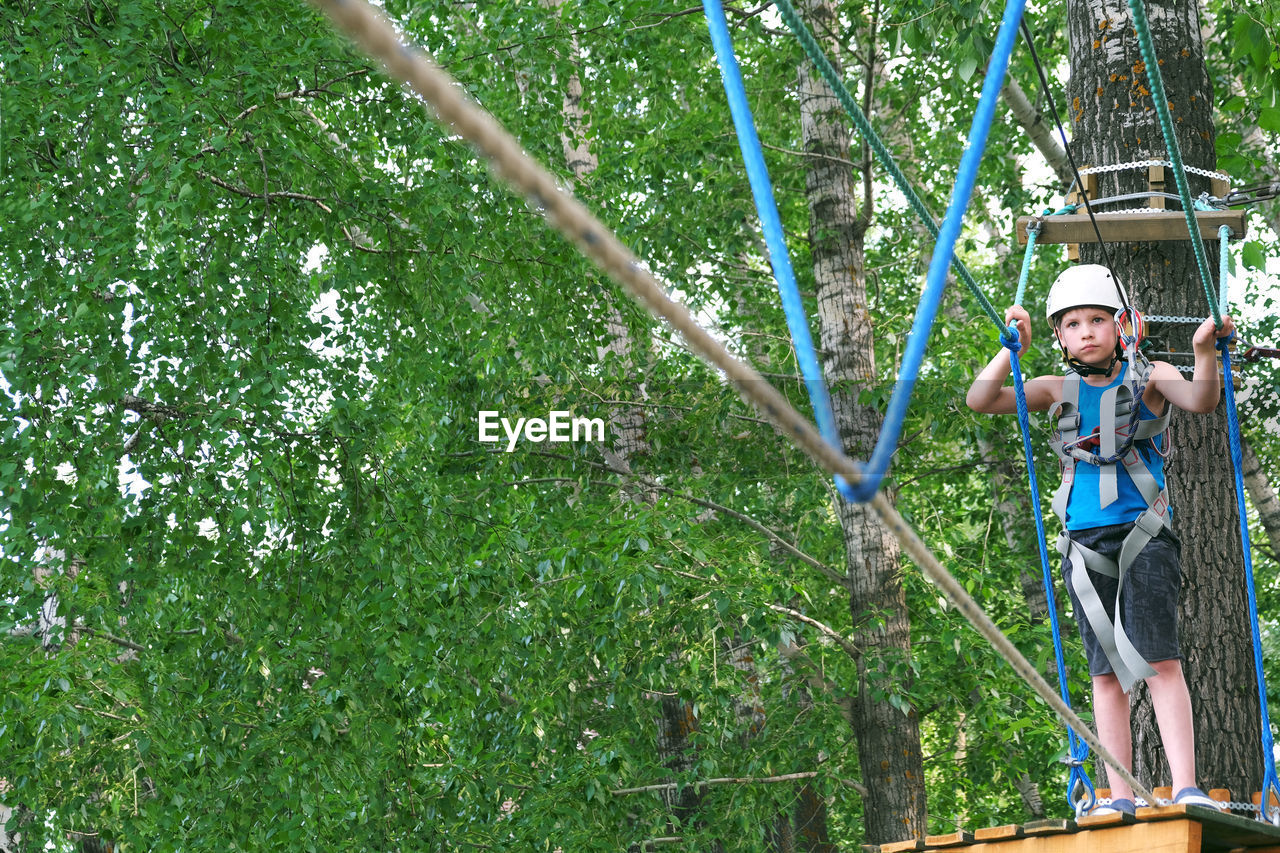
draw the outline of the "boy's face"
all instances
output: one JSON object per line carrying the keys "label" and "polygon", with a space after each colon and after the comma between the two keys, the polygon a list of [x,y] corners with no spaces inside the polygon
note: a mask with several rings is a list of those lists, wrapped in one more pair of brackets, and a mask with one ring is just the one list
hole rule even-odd
{"label": "boy's face", "polygon": [[1070,309],[1062,313],[1055,328],[1059,340],[1071,356],[1086,364],[1104,366],[1110,363],[1118,342],[1114,313],[1109,309],[1099,307],[1088,306]]}

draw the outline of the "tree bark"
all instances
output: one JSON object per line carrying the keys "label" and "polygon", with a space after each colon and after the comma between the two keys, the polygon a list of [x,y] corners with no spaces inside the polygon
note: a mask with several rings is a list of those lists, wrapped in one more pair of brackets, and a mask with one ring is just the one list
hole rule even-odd
{"label": "tree bark", "polygon": [[[910,636],[897,542],[868,506],[840,502],[839,509],[851,589],[850,605],[855,635],[854,644],[863,650],[853,712],[855,733],[865,788],[865,842],[879,844],[925,835],[926,808],[918,718],[914,709],[901,710],[874,693],[910,689]],[[821,349],[825,352],[824,373],[831,388],[834,413],[844,447],[854,458],[867,458],[877,438],[882,420],[878,410],[858,404],[858,392],[875,384],[874,339],[867,301],[863,244],[866,221],[857,214],[857,188],[852,168],[845,162],[851,143],[839,102],[819,74],[806,63],[799,68],[803,150],[815,156],[806,159],[806,190],[810,213],[810,243],[817,294]],[[831,4],[823,0],[807,0],[801,9],[816,34],[842,31]],[[874,50],[874,33],[867,48]]]}
{"label": "tree bark", "polygon": [[[1227,787],[1238,793],[1256,790],[1261,777],[1259,707],[1254,684],[1240,545],[1235,535],[1236,513],[1222,407],[1208,415],[1173,414],[1174,456],[1167,469],[1177,534],[1182,538],[1183,575],[1181,648],[1195,716],[1198,771],[1202,787]],[[1076,158],[1081,165],[1113,165],[1144,159],[1168,159],[1152,100],[1150,83],[1126,5],[1116,0],[1071,0],[1068,11],[1071,80],[1068,92]],[[1204,63],[1198,4],[1160,0],[1146,4],[1157,55],[1185,165],[1208,169],[1215,167],[1212,94]],[[1190,241],[1109,245],[1114,269],[1136,307],[1152,314],[1205,315],[1205,300]],[[1168,773],[1145,685],[1135,691],[1135,774],[1149,785],[1168,784]],[[1146,169],[1129,169],[1099,174],[1099,196],[1148,190]],[[1189,351],[1190,326],[1171,329],[1170,340],[1176,349]],[[1082,262],[1106,263],[1096,245],[1081,245]],[[1192,196],[1208,189],[1207,178],[1189,175]],[[1206,244],[1212,269],[1216,271],[1216,244]]]}

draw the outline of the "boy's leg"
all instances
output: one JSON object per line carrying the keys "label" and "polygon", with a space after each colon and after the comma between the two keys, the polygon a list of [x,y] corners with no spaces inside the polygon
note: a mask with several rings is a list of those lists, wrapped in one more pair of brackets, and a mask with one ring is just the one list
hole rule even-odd
{"label": "boy's leg", "polygon": [[1150,663],[1158,674],[1147,679],[1162,742],[1170,768],[1173,790],[1177,792],[1197,784],[1194,742],[1194,727],[1191,702],[1180,659],[1173,659]]}
{"label": "boy's leg", "polygon": [[[1096,725],[1101,743],[1124,765],[1124,769],[1132,771],[1132,741],[1129,698],[1123,691],[1115,674],[1093,676],[1093,705]],[[1108,772],[1112,799],[1133,799],[1133,793],[1129,785],[1112,772]]]}

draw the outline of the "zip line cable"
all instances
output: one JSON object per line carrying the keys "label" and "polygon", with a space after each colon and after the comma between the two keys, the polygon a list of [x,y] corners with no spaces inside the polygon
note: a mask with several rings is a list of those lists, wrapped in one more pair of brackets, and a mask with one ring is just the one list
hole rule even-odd
{"label": "zip line cable", "polygon": [[1023,37],[1062,142],[1074,180],[1075,185],[1079,187],[1083,205],[1092,225],[1098,243],[1104,256],[1105,264],[1110,272],[1118,294],[1126,311],[1132,311],[1127,294],[1115,272],[1113,262],[1107,245],[1103,240],[1098,223],[1072,152],[1044,70],[1039,60],[1030,28],[1024,18],[1021,26]]}
{"label": "zip line cable", "polygon": [[[700,357],[722,370],[740,392],[827,472],[858,482],[863,474],[855,463],[823,441],[815,429],[751,367],[738,360],[694,321],[686,308],[670,299],[637,258],[544,168],[522,150],[519,144],[494,118],[463,94],[461,87],[426,54],[406,46],[383,13],[361,0],[313,0],[363,51],[383,65],[390,76],[407,84],[428,103],[436,118],[470,142],[493,169],[583,253],[655,315],[670,322]],[[869,503],[910,557],[1027,684],[1137,793],[1154,802],[1154,797],[1104,746],[930,550],[883,493],[877,492]]]}

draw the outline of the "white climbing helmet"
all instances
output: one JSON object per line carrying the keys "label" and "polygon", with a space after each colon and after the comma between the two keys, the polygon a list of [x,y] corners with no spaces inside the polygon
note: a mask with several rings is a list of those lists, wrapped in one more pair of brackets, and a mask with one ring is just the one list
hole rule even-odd
{"label": "white climbing helmet", "polygon": [[1046,316],[1052,325],[1057,314],[1072,308],[1087,306],[1100,306],[1118,312],[1124,308],[1124,301],[1121,296],[1119,284],[1107,267],[1095,264],[1085,264],[1067,268],[1057,277],[1050,289],[1046,304]]}

